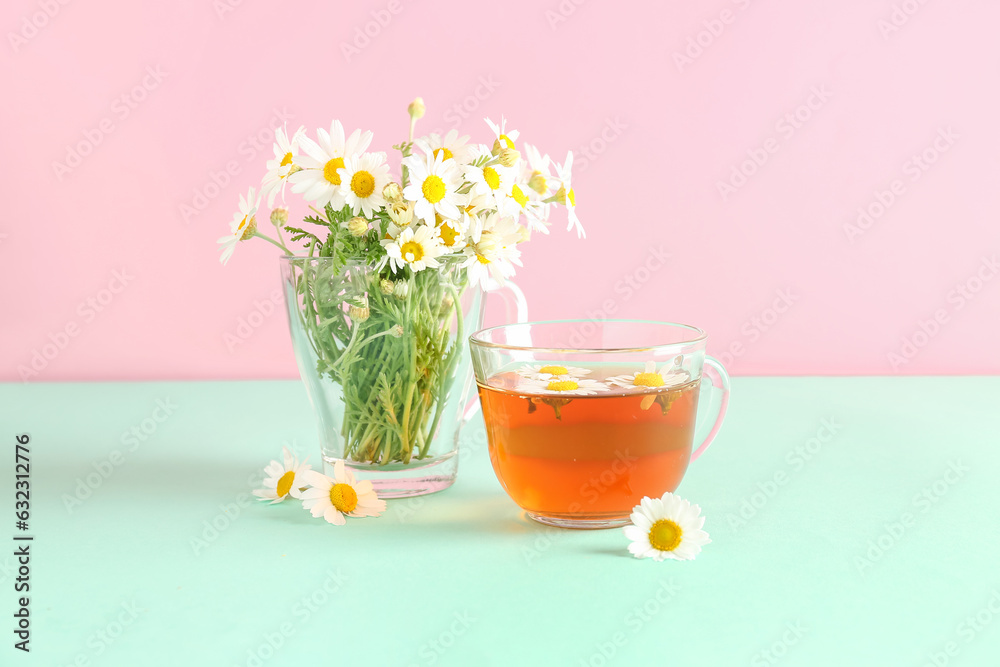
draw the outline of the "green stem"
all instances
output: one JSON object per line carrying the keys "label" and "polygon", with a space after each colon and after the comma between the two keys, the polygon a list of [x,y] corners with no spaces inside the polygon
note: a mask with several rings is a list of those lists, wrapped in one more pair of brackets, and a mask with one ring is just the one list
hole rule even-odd
{"label": "green stem", "polygon": [[269,242],[283,250],[286,254],[290,255],[292,254],[284,244],[275,240],[268,236],[258,231],[256,231],[253,236],[261,238]]}
{"label": "green stem", "polygon": [[[447,362],[445,371],[441,375],[436,393],[437,403],[434,416],[430,428],[422,445],[419,458],[424,458],[432,440],[443,412],[443,405],[446,401],[446,396],[442,395],[445,387],[452,374],[464,340],[464,315],[460,302],[461,295],[455,290],[454,286],[449,283],[447,287],[452,296],[454,302],[453,307],[457,320],[456,335],[453,349]],[[444,329],[447,333],[447,323],[450,317],[445,319]]]}

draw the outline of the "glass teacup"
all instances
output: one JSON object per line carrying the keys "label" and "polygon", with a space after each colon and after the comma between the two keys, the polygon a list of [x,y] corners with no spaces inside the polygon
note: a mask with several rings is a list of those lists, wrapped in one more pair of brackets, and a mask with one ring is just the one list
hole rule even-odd
{"label": "glass teacup", "polygon": [[697,459],[712,442],[722,422],[729,398],[729,378],[721,363],[705,354],[706,333],[694,327],[680,324],[632,320],[566,320],[506,325],[485,329],[470,336],[472,357],[486,428],[492,465],[507,494],[533,519],[549,525],[572,528],[605,528],[626,525],[632,509],[644,496],[657,497],[678,487],[690,461]]}

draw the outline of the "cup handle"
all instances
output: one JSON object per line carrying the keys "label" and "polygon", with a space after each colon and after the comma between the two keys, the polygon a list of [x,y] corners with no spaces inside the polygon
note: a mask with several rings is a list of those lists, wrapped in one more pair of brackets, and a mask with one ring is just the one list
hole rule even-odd
{"label": "cup handle", "polygon": [[[716,413],[707,434],[699,440],[700,444],[694,452],[691,458],[691,462],[697,460],[705,451],[714,440],[720,429],[728,406],[730,391],[730,378],[722,364],[714,358],[706,355],[704,362],[702,382],[708,379],[716,390],[721,390],[721,399],[716,409]],[[698,429],[698,433],[705,433],[707,425],[703,424]]]}
{"label": "cup handle", "polygon": [[[508,280],[502,286],[492,281],[484,290],[488,293],[498,293],[504,295],[507,306],[508,320],[510,315],[510,306],[513,305],[516,324],[522,324],[528,322],[527,300],[523,292],[516,284]],[[481,406],[478,398],[477,385],[473,377],[466,395],[466,407],[463,414],[463,422],[467,421],[474,416]]]}

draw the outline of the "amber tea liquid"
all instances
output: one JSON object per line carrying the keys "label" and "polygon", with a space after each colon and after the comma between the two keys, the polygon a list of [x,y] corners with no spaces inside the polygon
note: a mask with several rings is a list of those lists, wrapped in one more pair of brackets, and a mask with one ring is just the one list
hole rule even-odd
{"label": "amber tea liquid", "polygon": [[488,438],[492,465],[505,490],[517,504],[531,514],[549,518],[600,521],[627,517],[643,496],[658,497],[677,488],[690,461],[698,399],[698,382],[647,391],[613,391],[584,396],[526,394],[517,390],[519,378],[515,373],[500,373],[478,387]]}

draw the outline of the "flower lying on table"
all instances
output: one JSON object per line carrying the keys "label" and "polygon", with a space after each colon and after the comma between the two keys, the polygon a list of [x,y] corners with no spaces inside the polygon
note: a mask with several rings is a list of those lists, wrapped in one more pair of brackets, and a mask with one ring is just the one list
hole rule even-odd
{"label": "flower lying on table", "polygon": [[652,558],[658,562],[665,559],[692,560],[699,554],[703,545],[711,542],[708,533],[702,530],[705,519],[701,514],[701,507],[667,491],[661,498],[653,499],[645,496],[633,510],[631,517],[632,525],[624,527],[625,536],[632,541],[628,549],[637,558]]}
{"label": "flower lying on table", "polygon": [[345,463],[341,460],[335,463],[334,478],[313,471],[308,479],[311,487],[302,494],[303,507],[309,510],[314,517],[322,517],[327,521],[335,525],[342,525],[346,523],[345,515],[353,517],[378,516],[386,510],[386,501],[378,498],[370,480],[357,481],[352,472],[346,470]]}
{"label": "flower lying on table", "polygon": [[303,488],[307,486],[305,475],[311,470],[311,466],[304,460],[301,464],[287,447],[283,447],[283,464],[273,459],[264,470],[266,476],[263,482],[264,488],[254,490],[253,494],[263,500],[271,500],[272,504],[280,502],[289,497],[298,499]]}
{"label": "flower lying on table", "polygon": [[300,464],[287,447],[283,447],[284,464],[272,460],[265,470],[264,488],[252,492],[262,500],[271,500],[273,505],[290,497],[302,500],[303,508],[309,510],[314,517],[321,517],[335,525],[345,525],[345,516],[355,517],[378,516],[386,510],[386,501],[378,498],[370,480],[358,481],[341,460],[335,464],[333,478],[313,470],[306,461]]}

